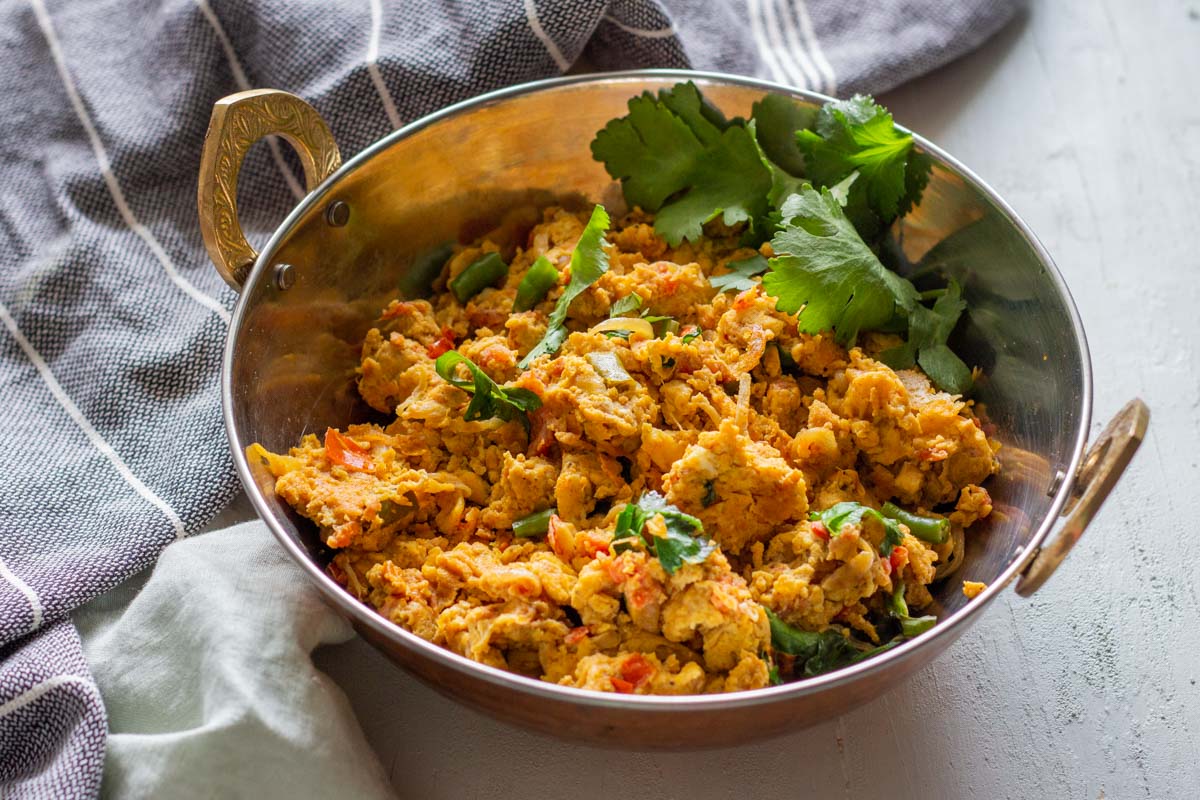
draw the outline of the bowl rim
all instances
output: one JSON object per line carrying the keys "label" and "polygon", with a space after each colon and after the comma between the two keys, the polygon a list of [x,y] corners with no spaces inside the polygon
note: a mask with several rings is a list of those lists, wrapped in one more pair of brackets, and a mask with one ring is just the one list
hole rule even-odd
{"label": "bowl rim", "polygon": [[834,689],[890,668],[940,639],[944,647],[952,642],[1030,561],[1052,529],[1072,491],[1090,428],[1093,399],[1092,365],[1083,325],[1070,291],[1048,252],[1025,222],[995,190],[950,154],[911,130],[915,143],[975,188],[1010,220],[1046,269],[1066,308],[1081,364],[1082,387],[1079,422],[1064,478],[1056,488],[1051,505],[1026,546],[1017,550],[1004,570],[981,594],[927,632],[870,659],[825,674],[776,686],[727,693],[671,696],[608,693],[553,684],[476,662],[416,636],[352,597],[312,560],[301,545],[293,540],[276,517],[251,474],[233,412],[233,360],[253,288],[268,277],[276,251],[302,218],[327,200],[341,180],[396,143],[443,120],[524,95],[590,84],[636,83],[644,80],[689,81],[712,85],[733,85],[778,94],[819,105],[836,98],[760,79],[717,72],[673,69],[649,69],[579,74],[526,82],[469,98],[412,121],[371,144],[350,159],[299,202],[274,231],[245,281],[230,323],[222,363],[222,406],[226,431],[236,470],[258,516],[335,609],[372,632],[446,669],[543,700],[613,710],[645,712],[694,712],[748,708]]}

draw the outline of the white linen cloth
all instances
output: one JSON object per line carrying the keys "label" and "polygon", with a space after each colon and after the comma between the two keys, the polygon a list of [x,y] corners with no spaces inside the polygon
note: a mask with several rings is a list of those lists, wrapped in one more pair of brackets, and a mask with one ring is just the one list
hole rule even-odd
{"label": "white linen cloth", "polygon": [[354,635],[349,624],[323,604],[316,591],[260,522],[250,522],[178,542],[166,548],[153,570],[80,608],[73,617],[82,637],[84,651],[107,708],[110,732],[104,766],[103,795],[126,798],[158,797],[283,798],[312,797],[385,798],[394,795],[341,690],[312,664],[311,652],[320,645],[344,642]]}

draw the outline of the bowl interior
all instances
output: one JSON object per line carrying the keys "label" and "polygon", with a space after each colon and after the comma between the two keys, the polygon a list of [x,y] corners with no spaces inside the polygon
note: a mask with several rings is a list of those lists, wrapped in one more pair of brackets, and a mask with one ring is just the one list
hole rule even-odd
{"label": "bowl interior", "polygon": [[[236,458],[253,441],[282,452],[307,433],[371,417],[355,392],[354,375],[361,338],[381,307],[396,294],[418,295],[443,261],[448,243],[470,239],[504,222],[514,208],[556,201],[603,202],[612,212],[624,210],[620,191],[590,154],[589,141],[609,119],[623,115],[630,96],[671,86],[678,76],[641,74],[560,82],[534,91],[513,90],[458,106],[404,128],[356,157],[294,212],[269,244],[246,285],[230,336],[227,370],[227,412]],[[1069,296],[1049,259],[1021,222],[969,172],[917,137],[935,166],[920,205],[895,228],[887,249],[902,271],[929,272],[960,281],[970,310],[956,335],[955,349],[984,371],[974,395],[1002,442],[1002,471],[989,485],[998,512],[969,539],[966,566],[955,578],[933,588],[943,617],[964,607],[960,578],[995,583],[1009,576],[1043,530],[1055,503],[1055,474],[1070,474],[1089,418],[1090,388],[1086,349]],[[325,557],[314,529],[274,496],[272,478],[255,464],[244,465],[258,484],[274,524],[318,562]],[[707,98],[728,116],[745,116],[768,87],[758,82],[694,76]],[[325,207],[335,200],[350,205],[349,223],[337,228],[325,222]],[[292,264],[295,284],[284,292],[270,278],[278,263]],[[819,105],[821,98],[774,88],[805,105]]]}

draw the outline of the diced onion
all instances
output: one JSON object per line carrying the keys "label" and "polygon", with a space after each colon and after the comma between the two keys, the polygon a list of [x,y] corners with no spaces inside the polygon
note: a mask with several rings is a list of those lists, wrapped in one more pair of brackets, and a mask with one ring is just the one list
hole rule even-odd
{"label": "diced onion", "polygon": [[593,352],[587,354],[587,358],[600,376],[609,384],[620,384],[627,383],[633,380],[623,366],[615,353],[607,352]]}
{"label": "diced onion", "polygon": [[638,336],[648,339],[654,338],[654,332],[651,323],[642,318],[632,317],[618,317],[605,320],[592,327],[589,332],[603,333],[613,331],[630,331],[631,337]]}

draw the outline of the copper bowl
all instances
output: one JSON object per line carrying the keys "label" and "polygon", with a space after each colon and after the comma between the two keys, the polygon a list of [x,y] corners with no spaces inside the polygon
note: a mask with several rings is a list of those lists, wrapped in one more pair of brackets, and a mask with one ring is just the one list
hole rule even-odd
{"label": "copper bowl", "polygon": [[[820,105],[829,98],[756,80],[719,74],[658,70],[572,77],[521,85],[462,102],[397,130],[341,165],[336,144],[315,110],[291,94],[269,90],[239,93],[216,104],[201,167],[199,196],[202,231],[217,268],[241,293],[230,326],[223,367],[224,417],[235,463],[255,509],[324,597],[382,652],[440,692],[500,718],[547,733],[617,746],[693,747],[732,744],[796,728],[837,715],[885,691],[941,654],[1015,578],[1017,593],[1029,596],[1052,573],[1110,492],[1143,436],[1149,415],[1141,400],[1131,401],[1085,453],[1092,403],[1092,376],[1084,330],[1062,277],[1027,226],[984,182],[936,146],[914,137],[935,166],[920,205],[895,227],[888,245],[900,263],[954,277],[961,283],[971,308],[954,348],[986,373],[975,391],[1003,443],[1001,472],[988,484],[997,510],[983,530],[970,535],[965,567],[954,579],[932,587],[940,622],[933,630],[868,661],[828,674],[781,686],[721,695],[665,697],[599,693],[545,683],[470,661],[407,632],[350,596],[324,572],[329,556],[314,528],[275,496],[272,476],[244,455],[251,442],[282,452],[307,433],[362,420],[368,415],[353,386],[361,338],[387,299],[426,287],[452,241],[469,239],[496,225],[513,206],[578,196],[622,210],[620,191],[590,154],[589,141],[609,119],[623,115],[630,97],[692,79],[726,116],[745,115],[764,93],[783,94],[804,105]],[[246,242],[236,218],[237,171],[248,147],[266,134],[280,134],[298,149],[310,189],[258,255]],[[961,577],[988,583],[982,594],[969,602],[959,589]],[[1046,541],[1062,515],[1068,515],[1056,538]]]}

